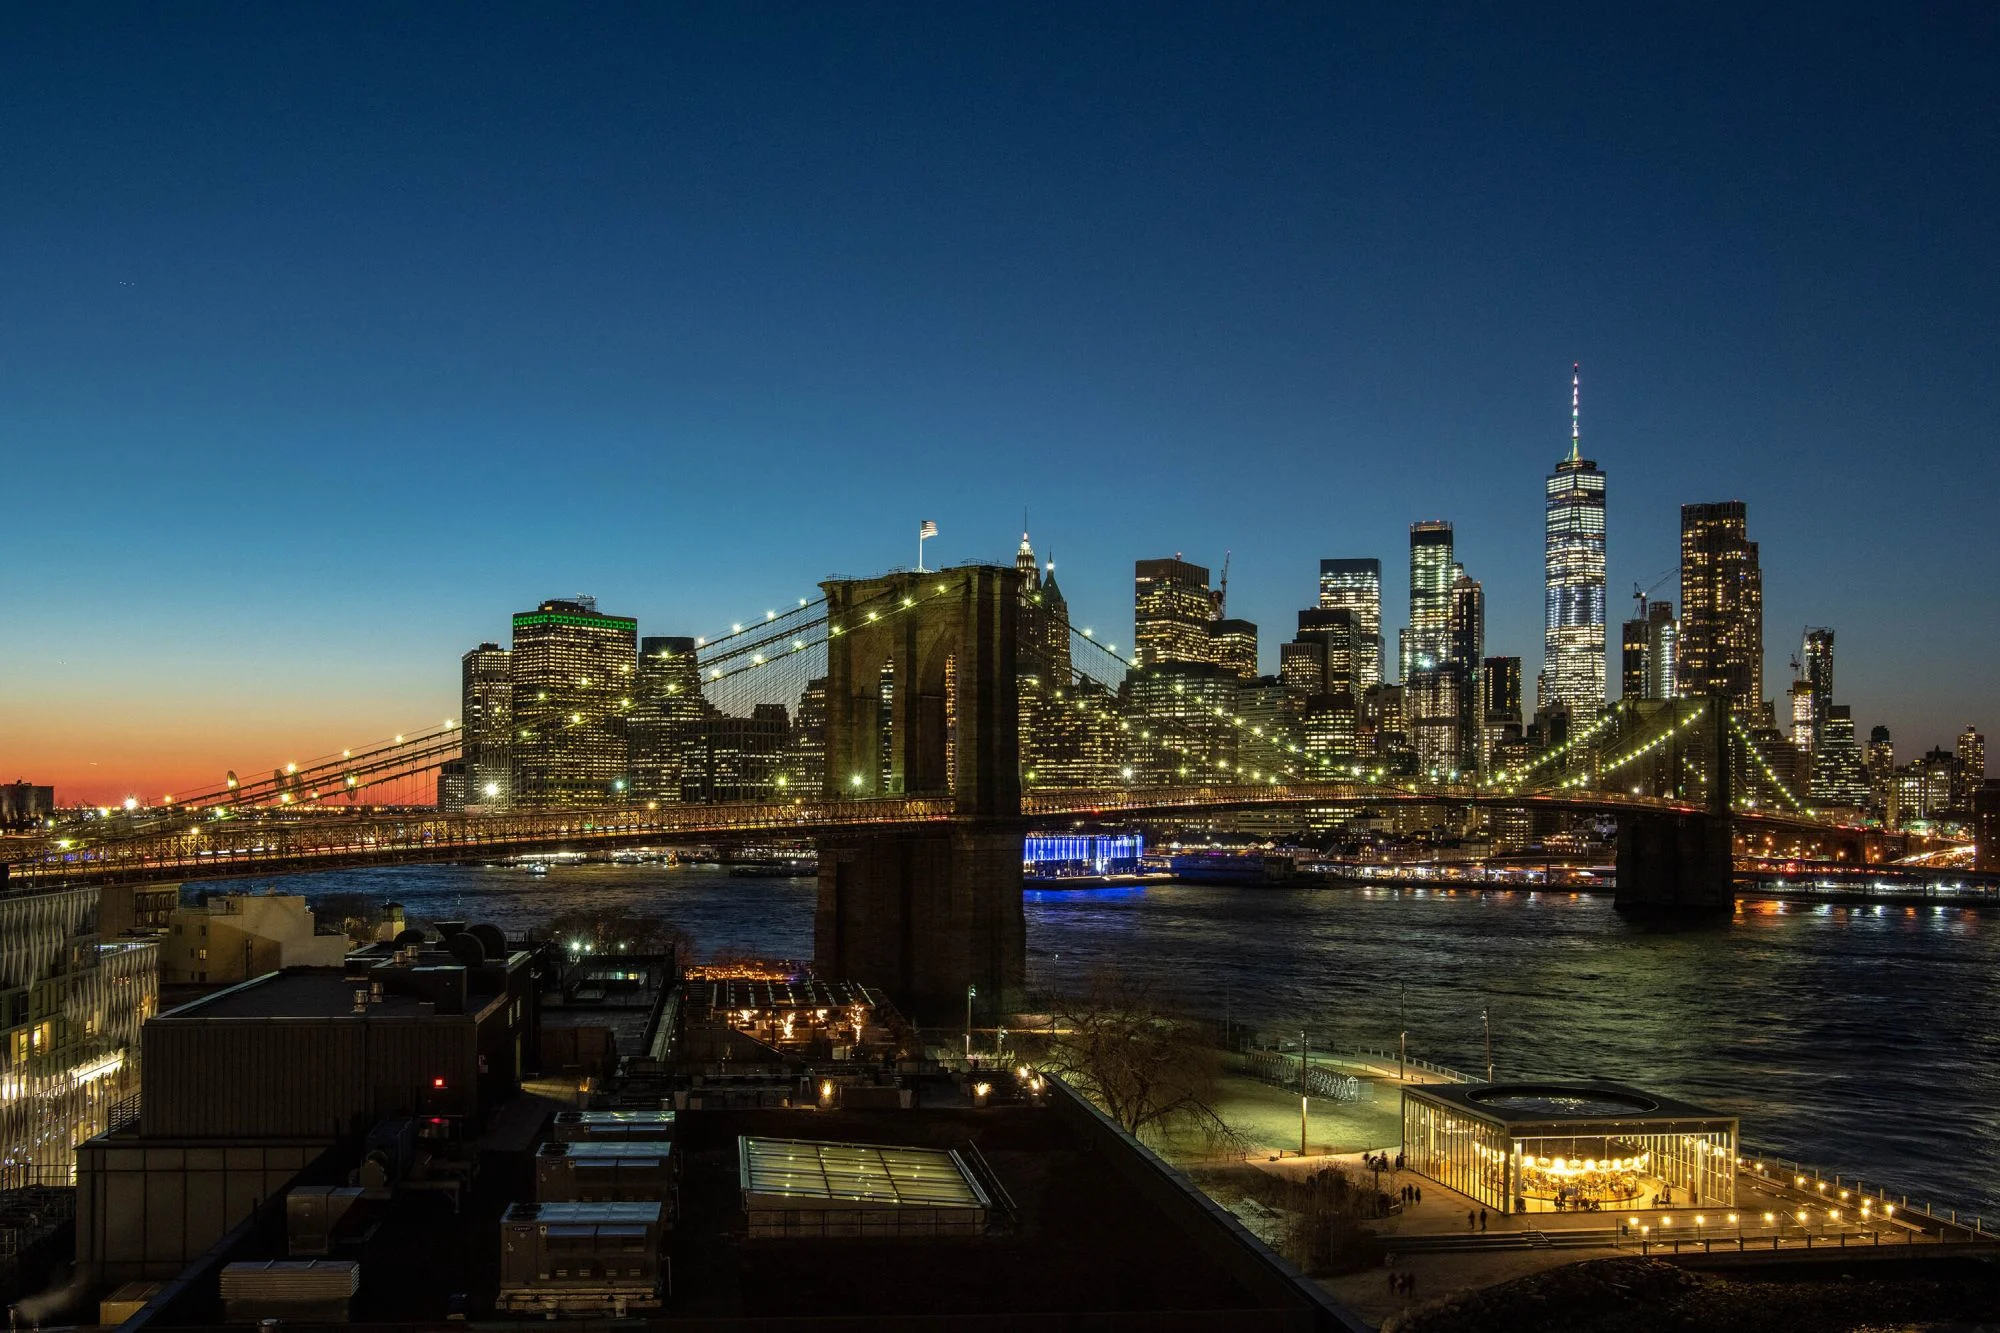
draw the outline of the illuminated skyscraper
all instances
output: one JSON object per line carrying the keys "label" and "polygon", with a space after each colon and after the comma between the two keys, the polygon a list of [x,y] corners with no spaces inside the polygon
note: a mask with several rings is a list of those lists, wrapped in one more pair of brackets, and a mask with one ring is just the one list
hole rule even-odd
{"label": "illuminated skyscraper", "polygon": [[[1317,656],[1323,673],[1318,683],[1304,691],[1308,694],[1348,692],[1360,697],[1356,679],[1367,658],[1354,613],[1346,608],[1309,608],[1299,612],[1295,645],[1318,645]],[[1281,676],[1284,672],[1285,657],[1281,652]],[[1289,680],[1299,679],[1296,669]]]}
{"label": "illuminated skyscraper", "polygon": [[1211,662],[1234,672],[1244,680],[1254,680],[1258,675],[1258,631],[1255,623],[1241,619],[1220,619],[1209,622]]}
{"label": "illuminated skyscraper", "polygon": [[1682,612],[1676,669],[1678,694],[1692,697],[1722,694],[1740,716],[1753,719],[1761,710],[1763,663],[1761,574],[1757,544],[1747,539],[1746,505],[1739,501],[1682,506],[1681,557]]}
{"label": "illuminated skyscraper", "polygon": [[1464,567],[1460,566],[1452,585],[1447,660],[1459,665],[1468,681],[1474,679],[1484,655],[1485,604],[1482,584],[1462,572]]}
{"label": "illuminated skyscraper", "polygon": [[1409,625],[1399,638],[1399,666],[1402,680],[1408,681],[1414,671],[1432,669],[1450,656],[1451,587],[1458,570],[1453,555],[1454,532],[1450,522],[1431,520],[1410,525],[1410,602]]}
{"label": "illuminated skyscraper", "polygon": [[1679,627],[1669,601],[1652,601],[1647,608],[1648,635],[1645,686],[1647,699],[1669,699],[1677,696],[1676,673]]}
{"label": "illuminated skyscraper", "polygon": [[1789,733],[1795,748],[1810,755],[1816,747],[1814,734],[1816,693],[1810,680],[1801,678],[1793,682],[1789,692]]}
{"label": "illuminated skyscraper", "polygon": [[1171,663],[1205,663],[1210,661],[1209,626],[1213,608],[1207,568],[1183,561],[1178,557],[1135,561],[1135,662],[1145,668]]}
{"label": "illuminated skyscraper", "polygon": [[1344,609],[1352,613],[1356,637],[1357,695],[1381,683],[1382,669],[1381,596],[1381,566],[1379,560],[1370,558],[1323,559],[1320,563],[1319,607],[1323,610]]}
{"label": "illuminated skyscraper", "polygon": [[519,805],[550,806],[599,803],[626,798],[629,788],[626,719],[633,705],[636,650],[636,620],[599,614],[592,599],[551,600],[513,617],[512,692],[514,802]]}
{"label": "illuminated skyscraper", "polygon": [[481,644],[462,657],[462,685],[461,720],[466,804],[493,807],[508,805],[512,792],[512,675],[509,651],[491,642]]}
{"label": "illuminated skyscraper", "polygon": [[685,770],[696,725],[712,711],[703,695],[695,641],[690,637],[650,636],[640,641],[632,709],[626,726],[633,797],[646,800],[680,801]]}
{"label": "illuminated skyscraper", "polygon": [[1811,732],[1813,748],[1817,749],[1823,743],[1833,695],[1834,631],[1830,628],[1809,628],[1805,632],[1802,648],[1803,679],[1810,687],[1812,699]]}
{"label": "illuminated skyscraper", "polygon": [[1572,451],[1546,480],[1545,597],[1545,651],[1537,702],[1542,708],[1558,701],[1568,706],[1574,725],[1586,724],[1603,711],[1605,700],[1606,599],[1605,544],[1605,477],[1594,462],[1580,455],[1580,368],[1572,371]]}
{"label": "illuminated skyscraper", "polygon": [[1968,808],[1972,795],[1985,781],[1986,761],[1984,736],[1969,724],[1959,736],[1956,743],[1954,776],[1955,780],[1954,804],[1962,808]]}

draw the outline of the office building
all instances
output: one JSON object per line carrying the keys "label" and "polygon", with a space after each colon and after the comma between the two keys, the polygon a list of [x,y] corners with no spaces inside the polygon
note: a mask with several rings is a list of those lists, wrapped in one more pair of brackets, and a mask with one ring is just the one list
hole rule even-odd
{"label": "office building", "polygon": [[1477,682],[1477,711],[1479,718],[1478,766],[1481,773],[1491,773],[1506,766],[1501,755],[1506,746],[1519,744],[1522,738],[1522,659],[1515,656],[1501,656],[1482,659]]}
{"label": "office building", "polygon": [[1647,607],[1647,642],[1645,676],[1645,698],[1659,700],[1677,697],[1676,676],[1678,626],[1670,601],[1653,601]]}
{"label": "office building", "polygon": [[1142,667],[1179,663],[1206,663],[1212,661],[1209,634],[1212,606],[1208,569],[1183,561],[1179,555],[1169,559],[1135,561],[1135,662]]}
{"label": "office building", "polygon": [[1940,820],[1951,810],[1957,763],[1955,753],[1939,748],[1934,748],[1910,764],[1897,770],[1892,795],[1892,815],[1898,825],[1906,827],[1914,823]]}
{"label": "office building", "polygon": [[159,945],[160,980],[167,985],[233,984],[290,966],[340,967],[351,945],[345,933],[321,933],[304,895],[259,894],[213,894],[200,904],[175,907],[168,921],[167,932]]}
{"label": "office building", "polygon": [[1763,597],[1757,544],[1747,539],[1746,507],[1741,501],[1682,505],[1681,558],[1681,617],[1675,678],[1678,694],[1691,697],[1723,695],[1740,717],[1755,718],[1762,705],[1763,648]]}
{"label": "office building", "polygon": [[1815,691],[1810,680],[1801,678],[1794,681],[1788,692],[1787,723],[1793,746],[1802,753],[1811,754],[1815,749]]}
{"label": "office building", "polygon": [[1886,726],[1876,725],[1871,730],[1864,758],[1870,789],[1870,809],[1887,823],[1895,778],[1895,753],[1891,732]]}
{"label": "office building", "polygon": [[1646,699],[1647,671],[1649,651],[1649,626],[1644,619],[1629,619],[1621,623],[1621,699]]}
{"label": "office building", "polygon": [[684,751],[680,797],[683,802],[700,803],[762,800],[789,790],[790,779],[785,770],[790,730],[788,710],[783,704],[756,704],[750,716],[740,717],[713,710],[689,727]]}
{"label": "office building", "polygon": [[648,636],[640,641],[632,708],[626,723],[632,798],[647,801],[680,801],[693,729],[714,711],[703,696],[697,646],[690,636]]}
{"label": "office building", "polygon": [[1233,672],[1242,680],[1255,680],[1259,674],[1257,625],[1242,619],[1216,619],[1209,624],[1211,662]]}
{"label": "office building", "polygon": [[437,770],[435,804],[441,811],[458,812],[465,810],[469,802],[469,789],[466,763],[461,759],[443,761]]}
{"label": "office building", "polygon": [[1337,693],[1316,695],[1306,699],[1301,715],[1302,750],[1310,762],[1308,771],[1320,773],[1329,766],[1353,760],[1358,754],[1358,709],[1355,696],[1347,691]]}
{"label": "office building", "polygon": [[1410,525],[1410,600],[1409,625],[1399,638],[1399,665],[1402,680],[1409,680],[1413,671],[1433,668],[1450,657],[1451,588],[1459,569],[1454,559],[1454,536],[1451,522],[1431,520]]}
{"label": "office building", "polygon": [[[1307,608],[1299,612],[1295,644],[1316,645],[1323,672],[1318,683],[1305,690],[1308,694],[1341,692],[1358,693],[1360,676],[1366,660],[1367,651],[1353,612],[1346,608]],[[1295,669],[1287,679],[1306,685],[1302,669]],[[1283,653],[1281,649],[1281,676],[1285,675]]]}
{"label": "office building", "polygon": [[1984,736],[1969,724],[1958,737],[1955,752],[1955,778],[1954,805],[1962,809],[1969,808],[1972,795],[1985,782],[1986,764]]}
{"label": "office building", "polygon": [[1484,656],[1484,631],[1485,607],[1482,584],[1463,573],[1462,567],[1452,583],[1447,660],[1459,665],[1468,680],[1473,679]]}
{"label": "office building", "polygon": [[5,1042],[6,1072],[0,1095],[0,1189],[72,1184],[75,1146],[107,1128],[112,1107],[139,1091],[139,1031],[158,1004],[158,957],[155,942],[117,938],[108,929],[117,902],[132,903],[134,889],[88,887],[19,892],[0,901],[0,1004],[0,1039]]}
{"label": "office building", "polygon": [[1471,692],[1462,669],[1454,661],[1415,670],[1404,684],[1403,697],[1406,724],[1419,775],[1446,781],[1471,770],[1473,757],[1466,747],[1464,724]]}
{"label": "office building", "polygon": [[465,653],[462,658],[462,688],[460,717],[466,803],[484,808],[504,808],[511,802],[513,717],[511,652],[495,643],[486,642]]}
{"label": "office building", "polygon": [[33,827],[50,819],[54,812],[53,787],[18,780],[11,783],[0,784],[0,829],[19,829]]}
{"label": "office building", "polygon": [[1565,703],[1575,724],[1585,725],[1602,713],[1605,702],[1606,597],[1605,548],[1605,478],[1595,462],[1580,456],[1580,371],[1573,371],[1571,453],[1546,479],[1545,594],[1545,651],[1538,704]]}
{"label": "office building", "polygon": [[1294,640],[1280,646],[1279,680],[1301,699],[1325,691],[1328,677],[1326,644],[1315,638]]}
{"label": "office building", "polygon": [[1815,806],[1862,809],[1870,798],[1870,785],[1849,707],[1842,705],[1828,707],[1819,745],[1812,752],[1812,799]]}
{"label": "office building", "polygon": [[1483,718],[1495,721],[1520,723],[1523,704],[1522,675],[1522,659],[1514,656],[1487,657],[1482,661],[1479,682],[1480,711]]}
{"label": "office building", "polygon": [[513,797],[515,804],[540,807],[595,804],[627,798],[629,792],[627,718],[633,705],[637,649],[636,620],[598,613],[593,599],[550,600],[513,617],[512,659]]}
{"label": "office building", "polygon": [[1238,738],[1232,717],[1241,681],[1233,672],[1206,662],[1171,662],[1127,674],[1122,693],[1123,713],[1135,730],[1151,731],[1169,740],[1166,746],[1140,746],[1133,754],[1136,780],[1166,783],[1187,780],[1230,781],[1234,772]]}
{"label": "office building", "polygon": [[1321,610],[1345,610],[1351,613],[1356,637],[1357,694],[1380,685],[1382,678],[1381,564],[1379,560],[1371,558],[1344,558],[1321,560],[1318,604]]}
{"label": "office building", "polygon": [[1802,679],[1810,686],[1811,704],[1810,730],[1813,748],[1817,749],[1823,742],[1833,698],[1834,630],[1823,627],[1809,627],[1805,632],[1801,651]]}
{"label": "office building", "polygon": [[791,793],[800,797],[818,796],[825,788],[827,755],[825,730],[827,717],[826,677],[810,679],[803,688],[793,717],[788,745],[789,755],[783,771]]}

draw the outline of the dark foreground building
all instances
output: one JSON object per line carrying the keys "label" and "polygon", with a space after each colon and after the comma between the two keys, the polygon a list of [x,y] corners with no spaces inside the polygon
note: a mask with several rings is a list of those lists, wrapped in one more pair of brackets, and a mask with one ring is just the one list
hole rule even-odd
{"label": "dark foreground building", "polygon": [[[159,1331],[271,1320],[362,1328],[545,1326],[547,1318],[621,1319],[663,1330],[1102,1330],[1106,1333],[1292,1333],[1361,1327],[1222,1210],[1066,1087],[1025,1070],[951,1074],[927,1058],[894,1008],[875,990],[806,975],[706,977],[659,987],[651,1041],[634,1051],[580,1113],[578,1082],[551,1079],[518,1093],[487,1018],[513,1011],[501,988],[476,981],[455,1035],[435,1027],[447,1014],[383,997],[379,1021],[360,1011],[374,992],[365,981],[309,1013],[312,996],[349,977],[278,975],[156,1020],[188,1069],[145,1114],[175,1136],[126,1131],[93,1139],[79,1228],[91,1293],[109,1317]],[[293,1110],[303,1089],[319,1089],[326,1131],[310,1136]],[[440,1062],[463,1050],[474,1073],[469,1097],[450,1106],[435,1100],[467,1066]],[[219,1127],[206,1139],[173,1117],[183,1100]],[[256,1066],[214,1061],[256,1043]],[[234,1088],[244,1110],[217,1110],[213,1099]]]}

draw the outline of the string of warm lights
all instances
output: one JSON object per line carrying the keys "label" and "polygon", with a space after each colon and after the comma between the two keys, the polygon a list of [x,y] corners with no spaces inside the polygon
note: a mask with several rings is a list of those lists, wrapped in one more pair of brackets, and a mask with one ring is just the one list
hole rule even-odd
{"label": "string of warm lights", "polygon": [[1594,775],[1586,773],[1576,775],[1559,784],[1558,790],[1573,789],[1621,770],[1672,741],[1681,732],[1702,721],[1702,713],[1695,713],[1682,719],[1660,734],[1638,745],[1621,757],[1601,764]]}
{"label": "string of warm lights", "polygon": [[1736,718],[1732,715],[1730,722],[1733,732],[1752,756],[1776,792],[1798,812],[1807,812],[1806,806],[1770,766],[1762,752]]}
{"label": "string of warm lights", "polygon": [[[1218,705],[1208,705],[1208,714],[1246,732],[1264,747],[1271,760],[1254,767],[1221,759],[1215,761],[1218,771],[1250,772],[1255,780],[1277,784],[1281,776],[1296,781],[1352,779],[1385,786],[1387,790],[1415,794],[1415,790],[1394,783],[1382,784],[1386,771],[1378,767],[1371,773],[1364,767],[1307,751],[1295,742],[1285,742],[1266,736],[1261,724]],[[1098,641],[1090,628],[1079,628],[1065,619],[1064,623],[1070,634],[1120,664],[1129,673],[1144,675],[1152,671],[1117,652],[1117,646]],[[1302,772],[1298,767],[1289,765],[1278,755],[1291,755],[1317,772]],[[1178,746],[1167,741],[1167,748],[1192,755],[1194,746]],[[1096,678],[1073,666],[1079,676],[1096,682]],[[1122,728],[1130,732],[1129,719],[1116,718]],[[1184,695],[1185,686],[1176,681],[1173,692]],[[1164,720],[1156,717],[1146,721],[1155,727]],[[1150,739],[1150,730],[1141,729],[1141,739]],[[1266,766],[1277,770],[1267,777],[1262,771]],[[1196,742],[1213,739],[1206,735],[1196,735]],[[1188,776],[1184,766],[1178,775]],[[1100,712],[1107,719],[1114,715]]]}

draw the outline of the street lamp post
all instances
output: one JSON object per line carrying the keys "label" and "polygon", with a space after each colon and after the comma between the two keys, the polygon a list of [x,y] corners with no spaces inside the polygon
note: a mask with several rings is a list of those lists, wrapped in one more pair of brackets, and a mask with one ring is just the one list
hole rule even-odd
{"label": "street lamp post", "polygon": [[1307,1032],[1301,1029],[1301,1078],[1300,1083],[1301,1097],[1300,1144],[1300,1155],[1303,1159],[1307,1154],[1307,1123],[1309,1094],[1307,1077],[1308,1059]]}
{"label": "street lamp post", "polygon": [[973,1001],[976,994],[976,986],[969,984],[966,990],[966,1010],[964,1040],[964,1054],[969,1067],[971,1062],[971,1051],[970,1047],[972,1028],[972,1013]]}
{"label": "street lamp post", "polygon": [[1407,989],[1407,982],[1399,985],[1399,1082],[1406,1080],[1407,1046],[1407,1026],[1405,1013]]}

